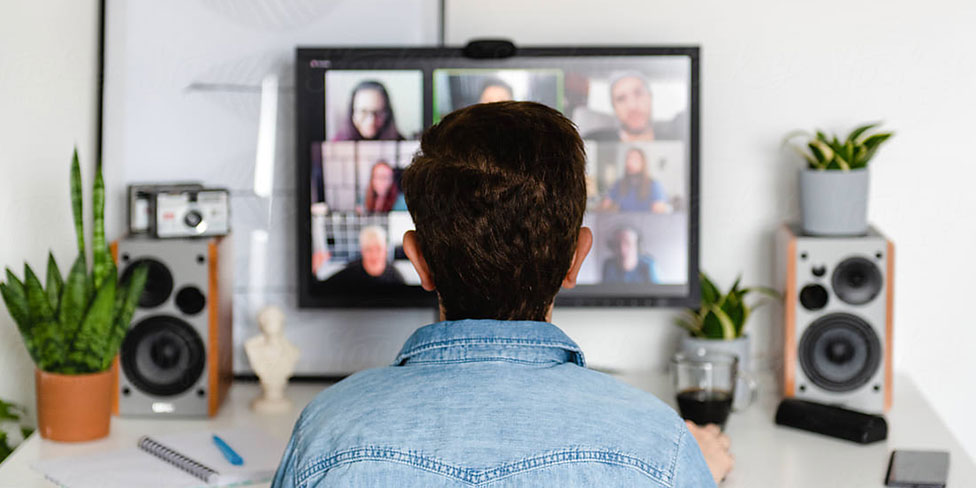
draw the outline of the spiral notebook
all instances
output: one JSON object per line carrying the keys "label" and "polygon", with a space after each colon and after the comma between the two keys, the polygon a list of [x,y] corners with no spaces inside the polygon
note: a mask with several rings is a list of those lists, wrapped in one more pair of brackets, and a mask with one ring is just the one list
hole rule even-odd
{"label": "spiral notebook", "polygon": [[[274,438],[255,428],[241,428],[232,430],[212,431],[205,430],[166,435],[152,436],[152,439],[217,472],[216,481],[209,484],[149,453],[137,447],[133,441],[133,447],[114,451],[40,461],[31,466],[42,473],[47,479],[64,488],[181,488],[245,486],[249,484],[270,481],[280,461],[286,444],[286,440]],[[245,460],[243,465],[235,466],[225,459],[212,441],[212,434],[220,436]]]}

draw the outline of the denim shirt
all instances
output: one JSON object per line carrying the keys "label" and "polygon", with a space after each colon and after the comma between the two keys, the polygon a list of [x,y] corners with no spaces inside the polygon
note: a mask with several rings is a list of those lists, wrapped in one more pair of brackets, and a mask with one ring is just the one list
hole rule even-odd
{"label": "denim shirt", "polygon": [[305,409],[297,422],[273,482],[274,488],[349,487],[574,487],[715,487],[696,442],[676,412],[652,395],[623,384],[605,374],[586,369],[581,349],[554,325],[543,322],[480,320],[439,322],[419,329],[409,338],[392,366],[360,372],[324,390]]}

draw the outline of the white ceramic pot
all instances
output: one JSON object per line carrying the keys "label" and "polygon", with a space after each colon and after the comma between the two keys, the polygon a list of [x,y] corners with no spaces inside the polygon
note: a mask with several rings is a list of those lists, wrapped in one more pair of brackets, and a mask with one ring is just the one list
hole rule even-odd
{"label": "white ceramic pot", "polygon": [[868,168],[848,171],[803,169],[800,173],[800,184],[802,224],[804,233],[812,235],[834,236],[855,235],[864,235],[868,232],[867,207],[869,184],[869,175]]}

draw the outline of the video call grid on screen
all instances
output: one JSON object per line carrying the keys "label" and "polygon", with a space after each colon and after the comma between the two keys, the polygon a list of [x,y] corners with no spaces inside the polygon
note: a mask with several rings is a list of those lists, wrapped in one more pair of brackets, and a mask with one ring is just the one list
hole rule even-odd
{"label": "video call grid on screen", "polygon": [[697,303],[698,48],[612,48],[566,49],[522,49],[515,58],[480,60],[466,59],[455,49],[299,49],[297,68],[300,208],[309,209],[306,220],[299,223],[300,306],[432,306],[435,297],[419,288],[419,279],[402,250],[402,234],[413,227],[399,188],[402,173],[418,149],[421,131],[452,111],[476,103],[506,100],[532,100],[555,108],[574,121],[584,139],[587,156],[587,211],[583,223],[594,231],[594,246],[580,273],[576,289],[560,291],[557,305],[646,305],[679,306]]}

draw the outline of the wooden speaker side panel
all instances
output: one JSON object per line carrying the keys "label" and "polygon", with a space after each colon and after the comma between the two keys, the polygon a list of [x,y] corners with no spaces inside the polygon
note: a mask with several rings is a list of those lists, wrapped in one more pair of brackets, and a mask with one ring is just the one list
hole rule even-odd
{"label": "wooden speaker side panel", "polygon": [[887,241],[886,297],[885,352],[885,375],[884,398],[884,407],[885,411],[890,410],[892,404],[893,392],[893,345],[894,341],[893,328],[894,282],[894,262],[895,258],[893,242]]}
{"label": "wooden speaker side panel", "polygon": [[208,367],[208,388],[209,394],[208,413],[211,417],[215,415],[220,404],[219,385],[219,331],[218,322],[220,311],[220,306],[218,298],[219,290],[218,274],[219,264],[218,248],[212,239],[208,244],[208,289],[207,293],[208,323],[207,363]]}
{"label": "wooden speaker side panel", "polygon": [[233,360],[232,355],[233,349],[230,293],[232,284],[230,275],[232,263],[229,246],[231,240],[230,236],[212,239],[208,244],[208,375],[209,396],[208,413],[210,417],[214,416],[227,395],[233,378]]}
{"label": "wooden speaker side panel", "polygon": [[795,372],[797,358],[796,341],[797,272],[796,267],[796,255],[797,241],[793,234],[788,234],[786,248],[786,280],[784,292],[784,337],[783,370],[784,374],[783,393],[785,397],[793,397],[795,390]]}

